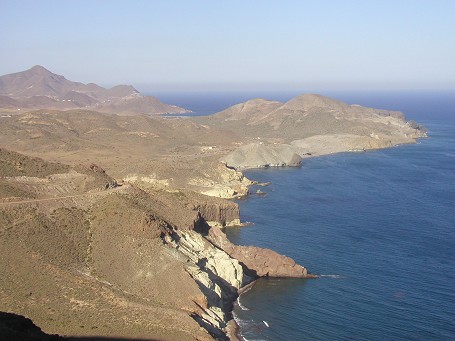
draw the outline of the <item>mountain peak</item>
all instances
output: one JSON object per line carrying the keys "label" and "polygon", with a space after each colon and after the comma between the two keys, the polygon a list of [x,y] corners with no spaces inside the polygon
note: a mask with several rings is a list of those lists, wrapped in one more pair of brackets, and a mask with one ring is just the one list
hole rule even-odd
{"label": "mountain peak", "polygon": [[36,74],[40,74],[51,73],[51,72],[42,66],[40,65],[36,65],[29,69],[29,70]]}
{"label": "mountain peak", "polygon": [[63,76],[52,72],[40,65],[36,65],[27,70],[11,74],[0,76],[0,96],[7,97],[1,99],[4,104],[0,103],[0,107],[6,104],[5,108],[12,108],[42,109],[68,109],[81,108],[107,112],[156,113],[179,113],[186,112],[185,109],[165,104],[150,96],[143,96],[132,85],[119,85],[110,89],[106,89],[93,83],[85,84],[68,80]]}
{"label": "mountain peak", "polygon": [[314,107],[330,109],[339,109],[347,106],[347,104],[337,100],[324,96],[316,94],[304,94],[293,98],[284,104],[283,108],[297,110],[306,110]]}
{"label": "mountain peak", "polygon": [[47,69],[40,65],[35,65],[30,69],[33,70],[44,70],[48,71]]}

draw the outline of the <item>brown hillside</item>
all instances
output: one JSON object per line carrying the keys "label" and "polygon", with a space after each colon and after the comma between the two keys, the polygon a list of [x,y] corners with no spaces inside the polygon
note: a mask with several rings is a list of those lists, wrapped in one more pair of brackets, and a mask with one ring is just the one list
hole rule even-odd
{"label": "brown hillside", "polygon": [[63,76],[53,73],[41,66],[37,65],[26,71],[0,76],[0,109],[6,110],[29,109],[55,109],[64,110],[80,108],[91,110],[98,110],[103,112],[135,114],[140,113],[152,114],[167,113],[185,113],[185,109],[163,103],[154,97],[141,95],[134,87],[127,85],[120,85],[107,89],[92,83],[86,84],[70,81]]}

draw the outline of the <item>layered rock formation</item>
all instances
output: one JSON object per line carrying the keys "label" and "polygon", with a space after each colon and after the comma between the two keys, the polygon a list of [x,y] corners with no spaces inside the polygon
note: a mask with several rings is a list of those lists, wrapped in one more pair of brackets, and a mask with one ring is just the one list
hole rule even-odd
{"label": "layered rock formation", "polygon": [[120,187],[97,165],[73,167],[26,156],[2,149],[0,155],[5,176],[0,180],[0,233],[1,267],[4,275],[0,279],[0,304],[3,309],[31,318],[47,334],[81,336],[96,335],[179,340],[183,339],[208,340],[213,338],[228,340],[232,323],[231,309],[240,288],[261,276],[298,277],[309,277],[306,270],[288,258],[269,250],[231,244],[219,227],[239,223],[239,209],[236,203],[187,191],[167,191],[149,188],[147,192],[126,182]]}
{"label": "layered rock formation", "polygon": [[[279,254],[269,249],[247,246],[236,246],[230,242],[218,226],[209,226],[200,213],[198,217],[194,222],[193,228],[189,230],[168,230],[164,237],[165,241],[188,258],[187,271],[197,283],[207,298],[207,304],[203,313],[195,316],[196,320],[216,337],[223,339],[229,331],[228,324],[232,318],[231,313],[233,301],[237,298],[239,289],[259,277],[277,277],[310,278],[316,277],[307,273],[307,269],[297,264],[290,258]],[[221,225],[225,218],[221,216],[223,220],[216,222]]]}
{"label": "layered rock formation", "polygon": [[214,203],[203,202],[195,204],[194,209],[200,212],[203,218],[210,226],[214,226],[214,225],[223,227],[230,226],[236,226],[240,225],[240,215],[239,208],[237,204],[232,202]]}
{"label": "layered rock formation", "polygon": [[246,273],[254,278],[261,277],[284,277],[301,278],[314,277],[308,274],[307,269],[296,263],[293,259],[279,254],[271,250],[257,247],[247,246],[240,246],[232,244],[221,230],[215,226],[206,231],[207,239],[241,263]]}

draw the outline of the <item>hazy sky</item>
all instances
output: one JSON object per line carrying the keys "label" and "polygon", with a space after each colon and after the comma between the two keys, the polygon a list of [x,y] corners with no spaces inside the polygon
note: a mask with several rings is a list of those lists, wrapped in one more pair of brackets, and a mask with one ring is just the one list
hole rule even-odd
{"label": "hazy sky", "polygon": [[69,79],[86,83],[93,82],[106,86],[122,83],[131,84],[143,90],[238,89],[292,89],[303,87],[316,89],[363,88],[386,89],[455,89],[455,0],[344,0],[292,1],[216,0],[110,1],[91,0],[41,1],[0,0],[0,75],[24,70],[39,64]]}

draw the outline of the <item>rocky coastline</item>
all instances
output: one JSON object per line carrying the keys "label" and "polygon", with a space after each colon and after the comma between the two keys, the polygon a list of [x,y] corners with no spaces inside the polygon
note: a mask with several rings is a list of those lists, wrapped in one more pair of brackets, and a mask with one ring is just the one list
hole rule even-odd
{"label": "rocky coastline", "polygon": [[[215,226],[202,225],[196,228],[206,239],[242,264],[246,281],[236,290],[236,294],[231,296],[231,300],[235,300],[243,293],[252,289],[256,280],[261,277],[290,278],[318,278],[317,274],[311,274],[303,267],[297,264],[290,258],[281,255],[271,250],[250,246],[237,246],[230,242],[220,228],[231,225],[218,213]],[[257,168],[280,167],[299,167],[304,158],[316,157],[331,154],[347,152],[356,152],[360,150],[344,147],[335,144],[330,147],[313,154],[305,151],[299,155],[296,150],[290,153],[287,146],[272,146],[273,150],[285,150],[284,154],[274,153],[264,158],[264,148],[254,146],[253,149],[262,150],[255,160],[262,159],[263,163],[260,162],[235,166],[227,161],[233,156],[224,157],[220,160],[229,168],[233,168],[238,172],[242,173],[242,179],[246,178],[241,171]],[[241,335],[240,328],[232,315],[233,305],[227,305],[227,315],[231,319],[226,322],[225,330],[221,329],[229,340],[244,340]],[[383,144],[379,143],[375,145],[365,145],[360,149],[363,151],[397,147],[399,143],[393,145],[388,143]],[[232,225],[239,226],[240,220],[240,211],[236,208],[230,218],[234,217]],[[426,131],[422,128],[422,133],[416,134],[415,138],[427,138]],[[250,180],[248,187],[252,185],[269,185],[270,183],[261,184]],[[250,196],[249,189],[243,197]],[[272,163],[271,159],[275,161],[278,159],[283,161]],[[415,143],[412,141],[405,141],[404,143]],[[232,210],[227,210],[232,214]],[[218,336],[222,334],[212,334]],[[250,155],[253,159],[256,157]],[[203,208],[202,212],[206,212]]]}
{"label": "rocky coastline", "polygon": [[221,340],[233,340],[240,339],[237,325],[232,315],[233,305],[238,296],[247,288],[251,287],[256,279],[261,277],[292,278],[316,278],[317,276],[308,273],[307,269],[300,265],[290,258],[279,254],[271,250],[252,246],[240,246],[232,244],[227,238],[221,228],[232,225],[237,225],[240,220],[238,205],[233,203],[218,205],[197,205],[196,209],[198,213],[192,226],[187,230],[173,228],[169,226],[163,236],[163,241],[168,245],[187,257],[187,263],[186,270],[196,282],[205,296],[205,301],[199,303],[202,313],[193,315],[194,319],[214,337]]}
{"label": "rocky coastline", "polygon": [[[149,202],[151,197],[146,193],[153,193],[167,196],[170,201],[161,201],[166,198],[161,197],[158,202],[164,202],[166,206],[175,205],[175,197],[182,203],[174,207],[175,211],[188,216],[183,220],[177,220],[163,213],[148,215],[144,222],[147,228],[158,229],[154,234],[160,237],[165,247],[174,254],[184,266],[184,270],[196,284],[203,296],[193,300],[198,309],[191,309],[189,315],[215,338],[221,340],[233,340],[240,339],[239,328],[234,320],[232,312],[234,303],[240,294],[251,287],[257,278],[268,277],[316,278],[318,276],[308,273],[306,268],[297,264],[290,258],[281,255],[271,250],[252,246],[239,246],[231,243],[222,230],[225,226],[237,226],[241,224],[239,207],[235,202],[220,198],[214,198],[188,191],[175,192],[145,191],[132,184],[124,183],[120,188],[127,196],[134,199],[134,208],[141,202]],[[86,169],[76,168],[80,172],[84,171],[98,180],[94,185],[109,191],[116,188],[117,184],[100,167],[94,166]],[[235,174],[235,182],[229,177],[229,186],[245,186],[244,195],[248,195],[248,187],[256,183],[246,178],[240,170],[233,170],[223,166],[228,174]],[[29,161],[25,157],[21,163],[21,167],[26,167]],[[26,176],[15,181],[30,181]],[[62,167],[61,172],[72,171],[67,167]],[[34,163],[43,161],[33,159]]]}
{"label": "rocky coastline", "polygon": [[[406,121],[401,113],[351,105],[322,96],[306,94],[284,103],[257,99],[238,104],[210,117],[155,117],[139,114],[127,116],[88,111],[83,109],[63,110],[59,108],[13,113],[8,109],[1,118],[0,153],[0,231],[1,266],[4,274],[0,279],[0,304],[5,311],[29,318],[46,333],[79,337],[93,336],[172,340],[225,340],[238,338],[232,314],[233,304],[240,293],[259,277],[315,278],[305,268],[289,258],[267,249],[232,244],[223,232],[225,226],[242,226],[238,205],[229,199],[246,197],[252,184],[261,185],[245,177],[241,170],[252,168],[299,166],[306,158],[333,153],[386,148],[405,143],[412,143],[426,135],[422,126]],[[21,75],[32,82],[53,83],[48,71],[36,68]],[[135,94],[133,102],[139,105],[145,99]],[[61,81],[69,87],[75,86],[75,82]]]}

